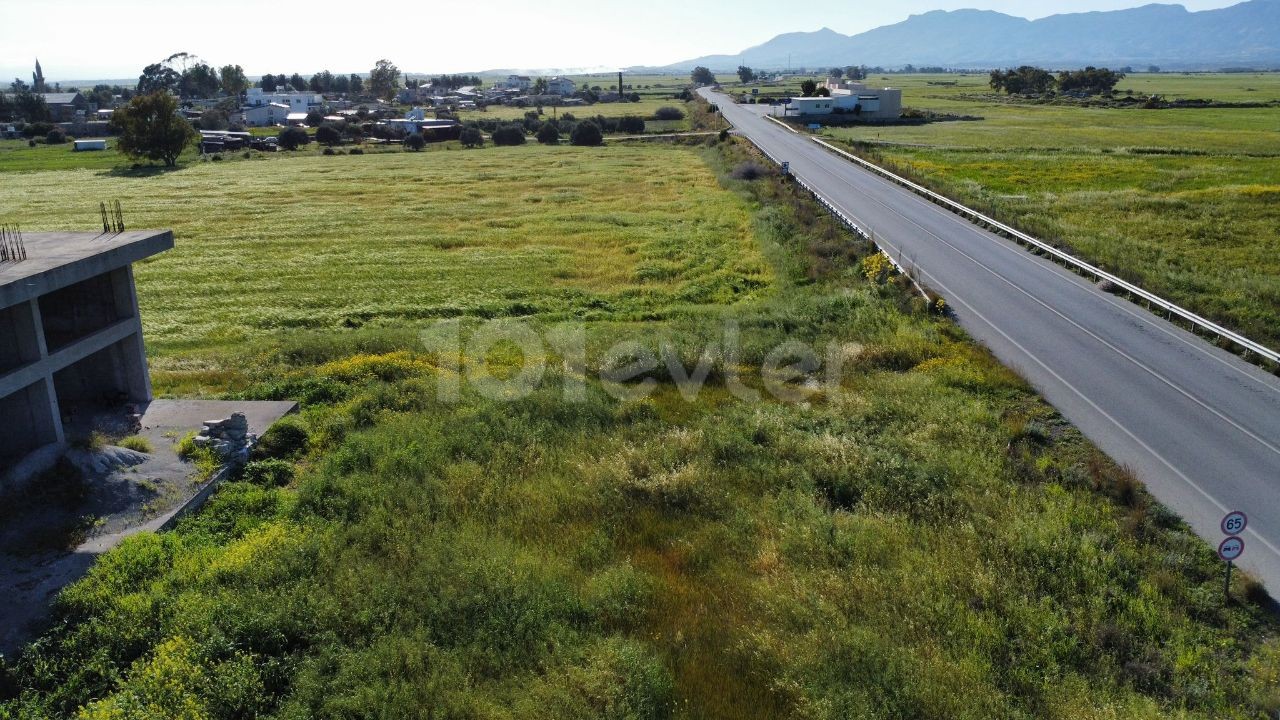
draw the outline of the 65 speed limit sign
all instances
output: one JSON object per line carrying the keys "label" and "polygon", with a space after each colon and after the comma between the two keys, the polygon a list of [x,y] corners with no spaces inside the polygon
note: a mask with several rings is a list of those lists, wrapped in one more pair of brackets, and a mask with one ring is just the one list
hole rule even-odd
{"label": "65 speed limit sign", "polygon": [[1242,555],[1244,548],[1244,541],[1241,537],[1232,536],[1223,540],[1218,549],[1218,555],[1223,561],[1231,562],[1237,559]]}
{"label": "65 speed limit sign", "polygon": [[1248,522],[1247,516],[1244,512],[1234,511],[1228,514],[1222,519],[1220,527],[1223,534],[1230,536],[1238,535],[1244,532]]}

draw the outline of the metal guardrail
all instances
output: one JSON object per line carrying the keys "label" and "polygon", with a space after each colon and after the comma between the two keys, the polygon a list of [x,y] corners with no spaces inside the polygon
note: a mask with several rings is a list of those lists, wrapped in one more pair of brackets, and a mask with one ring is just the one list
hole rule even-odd
{"label": "metal guardrail", "polygon": [[814,142],[843,156],[868,169],[973,221],[994,229],[1007,236],[1042,251],[1071,268],[1113,285],[1165,312],[1167,319],[1176,316],[1191,324],[1193,328],[1203,328],[1249,352],[1276,363],[1280,363],[1280,353],[1211,321],[1197,314],[1055,247],[876,165],[816,137],[810,137]]}
{"label": "metal guardrail", "polygon": [[[878,250],[890,261],[900,274],[910,279],[917,292],[927,301],[931,301],[929,294],[917,280],[912,272],[902,265],[900,261],[887,252],[875,237],[874,232],[867,228],[863,228],[857,221],[846,214],[827,200],[812,187],[800,178],[788,172],[788,177],[807,192],[820,204],[839,220],[856,234],[875,245]],[[753,142],[756,148],[766,157],[780,167],[787,165],[759,145]]]}

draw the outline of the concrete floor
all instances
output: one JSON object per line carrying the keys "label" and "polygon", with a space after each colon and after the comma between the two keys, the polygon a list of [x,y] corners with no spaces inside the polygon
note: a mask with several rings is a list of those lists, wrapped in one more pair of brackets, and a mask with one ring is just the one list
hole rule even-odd
{"label": "concrete floor", "polygon": [[[274,402],[185,400],[154,400],[143,411],[141,435],[149,440],[153,451],[142,463],[90,477],[74,488],[51,488],[46,492],[34,491],[0,515],[0,634],[0,655],[11,656],[38,632],[52,600],[63,587],[85,575],[98,555],[118,546],[126,537],[142,532],[158,531],[177,515],[190,510],[207,496],[207,483],[192,476],[193,466],[177,457],[176,442],[191,431],[198,431],[205,421],[225,419],[235,412],[245,413],[252,433],[260,436],[279,419],[296,410],[296,402]],[[68,551],[65,538],[84,538]]]}

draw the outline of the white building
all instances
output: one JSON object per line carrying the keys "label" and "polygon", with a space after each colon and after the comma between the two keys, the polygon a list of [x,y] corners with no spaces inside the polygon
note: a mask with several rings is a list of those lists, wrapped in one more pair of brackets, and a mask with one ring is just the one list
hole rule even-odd
{"label": "white building", "polygon": [[529,76],[519,75],[509,75],[506,80],[495,84],[498,89],[505,89],[523,91],[527,91],[531,89],[533,85],[533,81]]}
{"label": "white building", "polygon": [[563,77],[553,77],[547,81],[547,93],[563,96],[573,95],[577,91],[577,87],[573,80]]}
{"label": "white building", "polygon": [[902,110],[901,90],[892,88],[870,89],[863,84],[829,79],[824,85],[831,94],[826,97],[795,97],[777,113],[787,116],[797,116],[843,114],[851,114],[866,120],[894,120],[900,118]]}
{"label": "white building", "polygon": [[261,127],[280,125],[286,124],[291,109],[288,104],[272,102],[261,105],[245,105],[241,110],[245,124],[250,126]]}
{"label": "white building", "polygon": [[250,88],[246,94],[246,106],[260,106],[275,103],[285,104],[294,112],[306,113],[310,110],[323,104],[324,100],[322,95],[313,93],[266,93],[260,88]]}

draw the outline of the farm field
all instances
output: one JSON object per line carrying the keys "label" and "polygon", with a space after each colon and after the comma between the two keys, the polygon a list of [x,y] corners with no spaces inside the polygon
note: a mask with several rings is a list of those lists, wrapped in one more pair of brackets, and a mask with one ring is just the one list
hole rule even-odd
{"label": "farm field", "polygon": [[[174,227],[178,246],[136,269],[156,389],[165,394],[299,399],[304,410],[265,439],[253,465],[171,533],[134,536],[59,598],[55,625],[20,657],[0,660],[0,718],[255,717],[983,718],[1255,718],[1280,709],[1280,637],[1255,585],[1239,575],[1228,606],[1214,553],[1001,366],[881,271],[873,253],[772,174],[742,181],[750,151],[736,140],[721,144],[518,148],[204,163],[142,178],[81,169],[10,174],[0,189],[4,220],[47,229],[93,227],[97,197],[122,199],[129,225]],[[468,381],[455,400],[443,393],[460,374],[511,378],[524,352],[509,344],[474,346],[490,319],[516,320],[545,338],[564,321],[581,322],[588,352],[580,365],[552,349],[544,383],[527,395],[493,394]],[[726,320],[739,334],[736,358],[711,352],[706,387],[690,398],[669,365],[620,391],[598,380],[611,344],[628,339],[692,368],[711,343],[726,343]],[[785,340],[806,344],[841,368],[782,382],[760,368]],[[466,349],[430,351],[418,333],[453,318]],[[741,400],[729,379],[739,374],[747,389],[793,396]]]}
{"label": "farm field", "polygon": [[[1071,249],[1088,259],[1268,345],[1280,348],[1280,175],[1280,108],[1110,109],[1006,101],[990,94],[979,76],[892,76],[891,82],[904,87],[904,104],[914,108],[982,117],[978,120],[889,127],[827,128],[823,133],[893,166],[962,201]],[[1175,98],[1207,98],[1232,102],[1280,100],[1280,74],[1138,75],[1124,79],[1117,88]],[[929,82],[957,82],[955,86],[935,86]]]}

